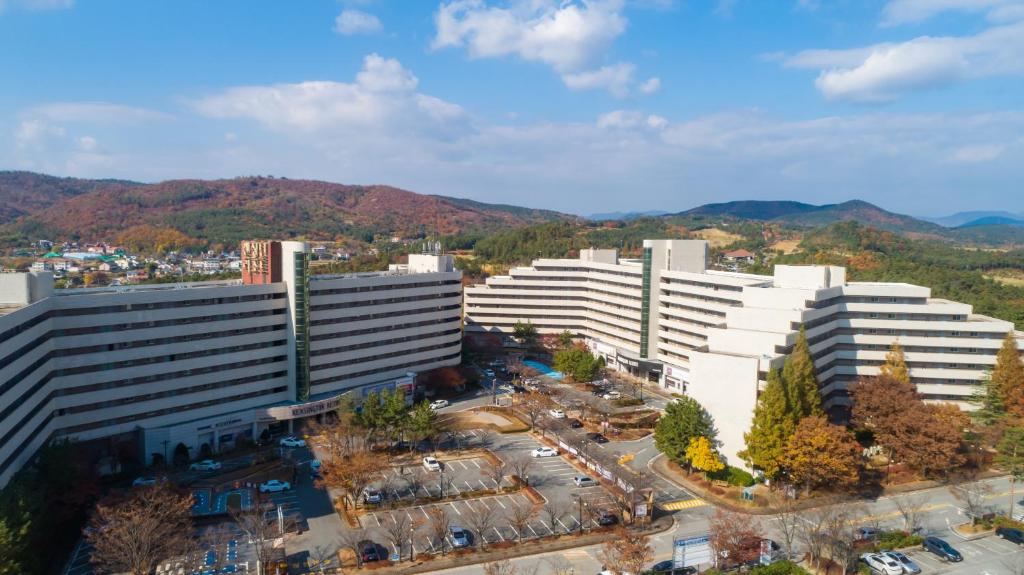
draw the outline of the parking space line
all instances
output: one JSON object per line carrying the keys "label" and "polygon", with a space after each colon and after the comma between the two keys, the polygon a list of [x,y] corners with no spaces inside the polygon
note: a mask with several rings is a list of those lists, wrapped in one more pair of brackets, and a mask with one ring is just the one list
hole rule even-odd
{"label": "parking space line", "polygon": [[486,503],[485,499],[478,499],[477,502],[479,504],[483,504],[486,509],[491,510],[491,507]]}
{"label": "parking space line", "polygon": [[420,506],[419,509],[423,514],[425,518],[429,520],[430,518],[429,514],[426,512],[423,506]]}
{"label": "parking space line", "polygon": [[471,460],[478,469],[481,469],[481,466],[479,462],[475,459],[474,459],[472,460]]}
{"label": "parking space line", "polygon": [[515,534],[515,538],[520,540],[521,536],[518,530],[517,530],[511,525],[509,525],[509,527],[513,532]]}
{"label": "parking space line", "polygon": [[568,533],[569,529],[569,528],[562,522],[560,518],[556,518],[556,522],[562,526]]}
{"label": "parking space line", "polygon": [[470,482],[464,480],[465,485],[466,485],[468,490],[472,490],[472,486],[468,483]]}
{"label": "parking space line", "polygon": [[492,527],[492,528],[498,535],[498,536],[503,543],[505,540],[505,539],[501,534],[496,527]]}
{"label": "parking space line", "polygon": [[450,502],[449,505],[455,510],[457,514],[461,516],[462,514],[455,505],[454,502]]}
{"label": "parking space line", "polygon": [[488,489],[487,485],[481,480],[478,480],[478,481],[483,489]]}
{"label": "parking space line", "polygon": [[462,461],[457,461],[457,463],[459,463],[463,470],[468,470],[468,466]]}
{"label": "parking space line", "polygon": [[535,530],[533,529],[532,525],[528,524],[527,523],[527,528],[529,528],[532,533],[533,533],[535,537],[539,537],[539,536]]}
{"label": "parking space line", "polygon": [[495,499],[495,500],[502,509],[507,509],[505,505],[501,502],[501,497]]}

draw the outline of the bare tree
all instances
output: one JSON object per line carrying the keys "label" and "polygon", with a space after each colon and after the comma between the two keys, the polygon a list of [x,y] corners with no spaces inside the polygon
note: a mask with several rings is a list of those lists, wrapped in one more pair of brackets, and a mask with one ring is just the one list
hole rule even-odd
{"label": "bare tree", "polygon": [[921,495],[908,494],[897,496],[892,499],[893,503],[902,517],[904,522],[904,530],[911,534],[915,533],[920,529],[924,514],[925,500]]}
{"label": "bare tree", "polygon": [[365,531],[362,528],[358,529],[346,529],[341,531],[340,538],[340,546],[353,552],[355,565],[358,568],[362,566],[360,545],[367,539]]}
{"label": "bare tree", "polygon": [[495,524],[497,517],[495,508],[491,508],[484,504],[482,500],[477,500],[477,505],[464,515],[465,520],[476,535],[478,548],[482,548],[486,543],[485,535]]}
{"label": "bare tree", "polygon": [[785,556],[788,559],[792,558],[794,545],[798,537],[801,520],[795,500],[782,493],[773,498],[773,503],[777,510],[772,519],[772,522],[781,535],[784,548]]}
{"label": "bare tree", "polygon": [[310,554],[315,562],[320,575],[326,575],[326,569],[333,569],[332,564],[336,555],[336,547],[332,549],[333,546],[325,545],[316,545],[311,549]]}
{"label": "bare tree", "polygon": [[567,510],[566,504],[560,501],[553,500],[549,500],[541,507],[546,518],[552,533],[557,533],[558,529],[557,524],[562,517],[566,514]]}
{"label": "bare tree", "polygon": [[966,513],[971,519],[973,523],[977,523],[985,511],[985,499],[992,491],[991,486],[985,483],[976,481],[974,482],[966,482],[950,486],[948,489],[955,498],[964,505],[964,509]]}
{"label": "bare tree", "polygon": [[160,563],[183,554],[190,549],[192,528],[191,517],[192,497],[186,493],[181,492],[164,483],[133,490],[127,497],[110,499],[98,504],[91,522],[92,530],[85,536],[93,546],[92,561],[101,568],[110,572],[127,572],[133,575],[147,575],[153,572]]}
{"label": "bare tree", "polygon": [[648,537],[620,527],[616,538],[603,544],[599,556],[606,569],[616,573],[640,573],[646,564],[650,562],[653,556],[653,551],[649,544]]}
{"label": "bare tree", "polygon": [[537,394],[531,394],[519,404],[519,408],[529,419],[531,430],[535,429],[538,422],[547,409],[546,405]]}
{"label": "bare tree", "polygon": [[403,555],[404,544],[411,530],[411,520],[409,514],[400,510],[401,511],[389,513],[388,518],[381,523],[387,539],[393,546],[397,553],[400,561]]}
{"label": "bare tree", "polygon": [[416,466],[409,469],[404,477],[407,488],[412,492],[414,498],[420,497],[420,492],[423,488],[426,479],[425,472],[422,467]]}
{"label": "bare tree", "polygon": [[760,552],[761,533],[759,524],[749,516],[743,515],[729,511],[720,508],[716,510],[709,523],[709,543],[719,567],[727,567],[745,564],[757,558]]}
{"label": "bare tree", "polygon": [[427,512],[429,519],[429,528],[433,537],[439,541],[442,555],[446,553],[447,538],[450,526],[450,519],[443,509],[437,506],[430,508]]}
{"label": "bare tree", "polygon": [[454,483],[454,476],[443,464],[438,475],[438,479],[437,484],[440,490],[442,499],[443,498],[449,495]]}
{"label": "bare tree", "polygon": [[392,507],[396,502],[393,496],[396,480],[396,476],[390,473],[385,472],[379,486],[381,492],[382,502],[388,507]]}
{"label": "bare tree", "polygon": [[824,535],[832,512],[832,506],[827,505],[800,513],[799,534],[800,539],[809,554],[809,561],[813,567],[819,568],[825,551],[826,543]]}
{"label": "bare tree", "polygon": [[534,459],[526,454],[520,454],[511,460],[509,464],[513,474],[517,476],[528,485],[529,483],[529,473],[534,463]]}
{"label": "bare tree", "polygon": [[524,505],[516,504],[513,507],[509,515],[509,520],[511,525],[517,533],[518,540],[521,542],[523,538],[523,533],[536,513],[534,506],[528,504]]}
{"label": "bare tree", "polygon": [[318,484],[327,488],[336,488],[345,493],[349,501],[354,505],[358,499],[360,493],[368,486],[380,477],[382,472],[389,467],[386,460],[378,455],[373,453],[364,445],[347,453],[334,453],[328,452],[326,457],[322,460],[322,473],[321,478],[317,480]]}
{"label": "bare tree", "polygon": [[517,575],[517,569],[507,560],[503,560],[501,561],[496,561],[484,564],[483,567],[483,575]]}
{"label": "bare tree", "polygon": [[508,467],[501,459],[496,458],[493,460],[488,460],[485,465],[482,471],[483,475],[495,482],[497,487],[499,488],[507,471]]}
{"label": "bare tree", "polygon": [[841,567],[841,573],[847,573],[851,564],[856,562],[857,555],[853,543],[855,536],[851,518],[858,516],[863,516],[864,512],[856,512],[849,505],[841,505],[832,507],[832,512],[828,515],[824,524],[828,550],[830,559]]}
{"label": "bare tree", "polygon": [[274,553],[274,541],[283,535],[282,528],[286,530],[287,526],[281,526],[275,517],[267,518],[267,512],[273,509],[273,502],[265,499],[261,496],[257,495],[247,509],[234,510],[230,513],[238,527],[247,537],[253,546],[255,552],[257,564],[257,573],[263,573],[263,568],[272,561]]}

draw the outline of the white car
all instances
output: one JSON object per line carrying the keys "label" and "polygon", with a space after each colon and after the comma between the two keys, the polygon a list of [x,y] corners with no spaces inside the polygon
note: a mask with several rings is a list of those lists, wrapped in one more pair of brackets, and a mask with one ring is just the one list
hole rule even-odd
{"label": "white car", "polygon": [[566,417],[566,415],[564,411],[560,409],[552,409],[547,413],[553,418],[558,419],[562,419]]}
{"label": "white car", "polygon": [[617,391],[611,391],[603,395],[603,398],[609,400],[621,399],[621,394]]}
{"label": "white car", "polygon": [[430,403],[430,408],[435,410],[449,406],[449,400],[440,399],[434,401]]}
{"label": "white car", "polygon": [[531,456],[535,458],[544,457],[553,457],[558,456],[559,452],[555,449],[550,447],[539,447],[531,452]]}
{"label": "white car", "polygon": [[870,567],[873,572],[885,575],[902,575],[903,571],[902,566],[893,559],[880,553],[866,553],[860,556],[862,561]]}
{"label": "white car", "polygon": [[429,471],[441,471],[441,464],[436,458],[429,456],[423,458],[422,462],[424,467]]}
{"label": "white car", "polygon": [[190,470],[195,471],[212,471],[221,469],[222,465],[221,463],[213,460],[205,460],[197,462],[190,464]]}
{"label": "white car", "polygon": [[291,489],[290,483],[278,480],[270,480],[259,485],[259,489],[260,493],[269,493],[286,491]]}
{"label": "white car", "polygon": [[287,436],[280,439],[279,446],[292,448],[305,447],[306,445],[306,440],[292,436]]}

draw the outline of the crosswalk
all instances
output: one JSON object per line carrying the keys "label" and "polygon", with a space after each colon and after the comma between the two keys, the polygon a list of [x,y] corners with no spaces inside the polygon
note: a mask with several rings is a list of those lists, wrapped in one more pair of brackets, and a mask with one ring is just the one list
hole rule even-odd
{"label": "crosswalk", "polygon": [[704,506],[708,504],[705,500],[697,498],[693,498],[691,499],[680,500],[658,503],[657,505],[662,509],[668,511],[676,511]]}

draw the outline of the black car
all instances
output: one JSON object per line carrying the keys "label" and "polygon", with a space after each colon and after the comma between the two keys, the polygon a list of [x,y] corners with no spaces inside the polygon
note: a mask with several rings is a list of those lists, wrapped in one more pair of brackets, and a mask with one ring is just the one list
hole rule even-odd
{"label": "black car", "polygon": [[570,420],[569,421],[569,426],[574,429],[578,429],[583,427],[583,423],[581,422],[577,419],[572,419]]}
{"label": "black car", "polygon": [[588,440],[601,444],[607,443],[610,441],[606,437],[599,433],[588,433],[586,436]]}
{"label": "black car", "polygon": [[603,510],[599,512],[596,520],[598,525],[605,526],[615,525],[618,521],[617,516],[609,511]]}
{"label": "black car", "polygon": [[366,541],[361,546],[361,561],[364,563],[374,562],[383,560],[387,558],[387,550],[382,546],[371,541]]}
{"label": "black car", "polygon": [[924,549],[950,562],[959,562],[963,560],[962,555],[948,543],[942,539],[934,536],[929,536],[924,539],[923,544]]}
{"label": "black car", "polygon": [[687,567],[673,568],[674,564],[672,560],[666,560],[653,565],[646,573],[653,575],[696,575],[698,572],[695,567]]}
{"label": "black car", "polygon": [[1019,545],[1024,543],[1024,531],[1016,528],[1004,527],[1000,527],[996,529],[996,535],[1008,541]]}

